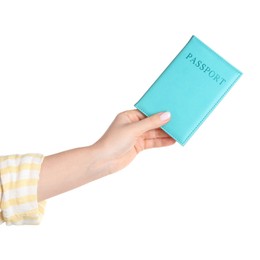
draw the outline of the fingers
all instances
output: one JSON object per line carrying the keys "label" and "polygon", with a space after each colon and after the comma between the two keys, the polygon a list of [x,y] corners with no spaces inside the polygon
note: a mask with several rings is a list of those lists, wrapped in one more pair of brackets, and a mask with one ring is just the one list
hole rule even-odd
{"label": "fingers", "polygon": [[146,132],[143,136],[143,147],[144,149],[148,149],[158,147],[168,146],[174,144],[176,141],[165,132],[161,129],[154,129]]}
{"label": "fingers", "polygon": [[143,138],[146,139],[161,138],[169,137],[169,135],[164,131],[160,128],[156,129],[150,130],[143,134]]}
{"label": "fingers", "polygon": [[159,113],[146,118],[139,121],[135,123],[136,130],[141,134],[151,130],[154,129],[158,128],[165,124],[169,122],[170,120],[171,115],[170,112],[162,112],[164,113]]}
{"label": "fingers", "polygon": [[176,141],[172,138],[168,136],[169,137],[162,138],[148,139],[144,140],[144,149],[146,149],[162,147],[173,145]]}

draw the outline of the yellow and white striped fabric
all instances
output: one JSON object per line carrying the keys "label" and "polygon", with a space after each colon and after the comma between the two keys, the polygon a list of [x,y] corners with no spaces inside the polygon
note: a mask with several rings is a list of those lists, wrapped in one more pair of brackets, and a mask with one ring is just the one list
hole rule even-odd
{"label": "yellow and white striped fabric", "polygon": [[8,225],[26,225],[39,224],[44,213],[45,201],[38,203],[37,198],[37,189],[41,165],[44,157],[39,154],[27,154],[23,155],[18,155],[0,156],[0,224],[5,223]]}

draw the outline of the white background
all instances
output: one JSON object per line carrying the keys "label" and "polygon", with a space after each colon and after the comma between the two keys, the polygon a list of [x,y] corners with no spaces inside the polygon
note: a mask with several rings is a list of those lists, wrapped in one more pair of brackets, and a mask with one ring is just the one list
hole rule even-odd
{"label": "white background", "polygon": [[71,148],[92,144],[101,136],[117,113],[131,108],[189,39],[194,34],[243,72],[243,76],[184,148],[177,144],[168,148],[150,150],[141,153],[131,165],[120,172],[49,200],[41,226],[0,227],[0,259],[15,259],[145,259],[208,259],[260,259],[260,217],[259,114],[260,110],[259,93],[260,80],[259,75],[259,10],[256,1],[162,1],[141,0],[121,1],[60,1],[56,0],[34,1],[0,1],[0,154],[39,152],[47,155]]}

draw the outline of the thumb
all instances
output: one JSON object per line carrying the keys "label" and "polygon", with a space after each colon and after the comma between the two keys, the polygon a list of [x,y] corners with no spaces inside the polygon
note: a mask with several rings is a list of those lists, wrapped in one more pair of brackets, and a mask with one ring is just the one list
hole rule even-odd
{"label": "thumb", "polygon": [[143,133],[150,130],[158,128],[170,121],[171,114],[169,113],[171,112],[163,112],[161,113],[155,114],[151,116],[137,122],[136,125],[138,132]]}

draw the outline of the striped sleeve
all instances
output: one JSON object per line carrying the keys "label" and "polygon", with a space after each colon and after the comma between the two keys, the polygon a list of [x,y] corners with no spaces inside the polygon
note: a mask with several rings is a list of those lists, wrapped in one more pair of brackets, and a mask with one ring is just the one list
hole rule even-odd
{"label": "striped sleeve", "polygon": [[44,212],[45,202],[38,202],[37,197],[38,180],[41,166],[43,159],[43,155],[37,154],[26,154],[24,155],[13,155],[0,157],[0,224],[5,223],[8,225],[28,225],[39,224]]}

